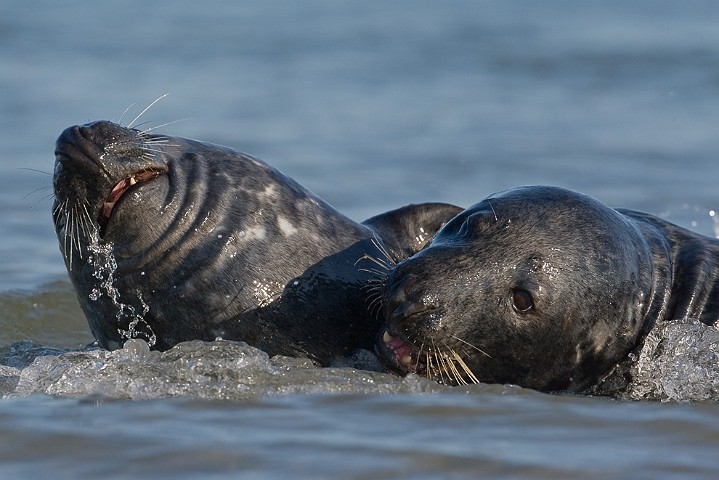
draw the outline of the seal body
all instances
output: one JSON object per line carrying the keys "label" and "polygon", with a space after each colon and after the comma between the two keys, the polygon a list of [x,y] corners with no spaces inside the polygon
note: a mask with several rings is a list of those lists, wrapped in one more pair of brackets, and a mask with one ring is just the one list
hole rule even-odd
{"label": "seal body", "polygon": [[385,324],[377,340],[377,352],[390,366],[404,372],[416,372],[446,383],[493,382],[510,383],[546,391],[566,390],[581,391],[597,383],[613,366],[627,357],[657,322],[692,317],[713,325],[719,317],[719,241],[683,229],[650,215],[628,210],[615,210],[587,196],[562,188],[537,186],[517,188],[493,195],[451,219],[422,251],[398,264],[385,281],[383,300]]}
{"label": "seal body", "polygon": [[[288,177],[259,160],[224,147],[176,137],[153,135],[103,121],[66,129],[57,140],[54,180],[55,202],[53,213],[56,230],[71,280],[95,338],[104,348],[118,348],[129,338],[144,338],[153,348],[166,349],[179,342],[192,339],[213,340],[217,338],[241,340],[273,354],[305,356],[324,364],[360,348],[370,348],[379,321],[367,311],[363,286],[375,276],[362,267],[362,259],[382,258],[385,247],[376,230],[348,219]],[[393,251],[413,253],[412,246],[394,244]],[[401,217],[411,224],[412,211]],[[391,236],[391,223],[386,221],[385,232]]]}

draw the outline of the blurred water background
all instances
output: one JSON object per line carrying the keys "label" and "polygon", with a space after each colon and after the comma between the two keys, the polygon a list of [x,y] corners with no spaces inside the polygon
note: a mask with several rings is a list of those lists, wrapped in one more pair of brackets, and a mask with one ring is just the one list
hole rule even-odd
{"label": "blurred water background", "polygon": [[[14,341],[75,351],[92,340],[66,277],[50,218],[54,140],[66,126],[101,119],[128,121],[165,92],[170,94],[142,117],[148,127],[174,122],[159,131],[227,145],[260,158],[284,171],[356,221],[411,202],[442,201],[468,206],[495,191],[523,184],[552,184],[576,189],[616,206],[648,211],[708,235],[717,235],[713,211],[719,207],[719,4],[711,1],[459,1],[455,2],[247,1],[18,2],[0,2],[0,343],[9,352]],[[407,381],[358,377],[351,388],[339,388],[341,370],[289,378],[289,387],[259,395],[225,395],[184,390],[176,400],[165,390],[145,395],[122,395],[121,373],[102,395],[77,394],[34,387],[53,372],[51,363],[10,366],[31,395],[11,394],[0,402],[0,473],[22,477],[84,478],[232,476],[243,472],[247,478],[454,478],[478,476],[512,478],[715,478],[719,471],[719,407],[714,403],[653,403],[545,395],[510,387],[482,386],[464,390],[407,385]],[[111,402],[111,397],[143,398]],[[128,369],[124,381],[138,373]]]}

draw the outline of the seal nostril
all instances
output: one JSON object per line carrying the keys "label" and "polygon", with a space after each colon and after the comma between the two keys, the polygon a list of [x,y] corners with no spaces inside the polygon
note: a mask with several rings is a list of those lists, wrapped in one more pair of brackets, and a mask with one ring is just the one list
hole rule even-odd
{"label": "seal nostril", "polygon": [[408,292],[411,292],[412,288],[416,283],[414,276],[410,274],[400,278],[398,282],[391,281],[388,290],[385,303],[385,316],[388,317],[394,316],[394,312],[400,308],[407,300]]}
{"label": "seal nostril", "polygon": [[438,308],[436,302],[430,297],[424,294],[420,287],[420,283],[416,276],[409,274],[392,287],[386,302],[385,316],[391,322],[398,322],[417,314],[431,311]]}

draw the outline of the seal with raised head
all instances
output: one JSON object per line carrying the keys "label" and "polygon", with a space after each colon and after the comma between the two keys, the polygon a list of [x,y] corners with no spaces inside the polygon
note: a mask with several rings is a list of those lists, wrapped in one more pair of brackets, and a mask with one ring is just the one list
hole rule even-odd
{"label": "seal with raised head", "polygon": [[451,384],[476,382],[509,383],[545,391],[583,391],[596,383],[638,346],[657,322],[693,317],[711,325],[719,318],[719,241],[679,227],[653,216],[630,210],[616,210],[588,196],[557,187],[528,186],[497,193],[462,212],[446,224],[423,250],[398,264],[384,281],[383,309],[386,322],[377,339],[376,350],[389,365],[402,372],[414,372]]}
{"label": "seal with raised head", "polygon": [[144,338],[153,348],[166,349],[184,340],[225,338],[244,341],[271,354],[305,356],[325,365],[360,348],[371,349],[379,320],[369,313],[365,301],[372,263],[387,253],[397,261],[419,250],[439,227],[461,209],[446,204],[424,204],[386,213],[363,225],[350,220],[291,179],[261,161],[228,148],[182,138],[151,134],[105,121],[67,128],[56,143],[54,223],[69,274],[94,336],[103,348],[118,348],[129,338]]}

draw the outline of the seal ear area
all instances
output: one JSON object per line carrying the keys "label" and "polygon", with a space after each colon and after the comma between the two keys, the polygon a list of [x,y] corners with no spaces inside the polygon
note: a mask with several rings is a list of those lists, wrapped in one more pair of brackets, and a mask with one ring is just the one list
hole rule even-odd
{"label": "seal ear area", "polygon": [[433,245],[441,244],[472,243],[473,241],[499,229],[504,229],[508,223],[502,221],[498,218],[488,202],[485,202],[466,210],[453,218],[442,228],[437,233],[431,243]]}

